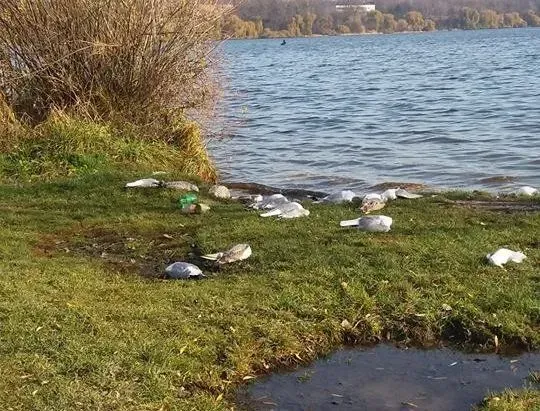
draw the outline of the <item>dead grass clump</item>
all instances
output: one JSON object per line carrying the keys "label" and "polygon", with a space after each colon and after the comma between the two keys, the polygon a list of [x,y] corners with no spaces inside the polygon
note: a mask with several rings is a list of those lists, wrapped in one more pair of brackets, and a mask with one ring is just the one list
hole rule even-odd
{"label": "dead grass clump", "polygon": [[122,119],[141,125],[157,122],[167,122],[187,109],[201,106],[211,95],[212,82],[207,75],[211,65],[212,37],[222,11],[210,0],[173,1],[169,0],[128,0],[124,1],[102,0],[0,0],[0,90],[18,117],[33,123],[44,121],[54,108],[102,120]]}

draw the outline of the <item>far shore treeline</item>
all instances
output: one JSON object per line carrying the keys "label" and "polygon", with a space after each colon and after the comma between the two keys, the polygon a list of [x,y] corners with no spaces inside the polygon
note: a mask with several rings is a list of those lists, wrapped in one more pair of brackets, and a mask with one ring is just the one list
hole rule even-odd
{"label": "far shore treeline", "polygon": [[[380,0],[372,2],[356,2],[349,0],[338,1],[324,0],[243,0],[237,4],[224,2],[232,11],[226,14],[221,24],[221,34],[223,38],[251,38],[296,37],[300,36],[375,33],[384,33],[462,29],[466,30],[532,27],[540,27],[540,1],[471,0],[444,1],[440,0],[419,0],[414,2],[403,0]],[[363,4],[374,3],[377,10],[366,13],[353,7],[337,9],[336,4],[348,5]]]}

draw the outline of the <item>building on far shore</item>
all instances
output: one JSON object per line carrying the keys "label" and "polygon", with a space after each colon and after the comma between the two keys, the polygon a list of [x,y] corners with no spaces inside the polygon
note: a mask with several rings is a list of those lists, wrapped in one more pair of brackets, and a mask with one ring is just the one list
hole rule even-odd
{"label": "building on far shore", "polygon": [[340,11],[341,12],[349,10],[358,11],[364,13],[368,13],[376,10],[376,6],[373,4],[354,5],[352,4],[336,4],[336,11]]}

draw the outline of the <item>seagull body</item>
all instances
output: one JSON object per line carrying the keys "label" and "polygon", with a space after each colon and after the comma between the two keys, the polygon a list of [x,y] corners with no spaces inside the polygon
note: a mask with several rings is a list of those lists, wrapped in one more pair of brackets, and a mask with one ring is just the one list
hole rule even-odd
{"label": "seagull body", "polygon": [[219,264],[231,263],[234,262],[244,260],[250,257],[252,253],[251,247],[247,244],[239,244],[234,246],[230,249],[226,251],[213,254],[202,255],[202,258],[209,260],[215,261]]}
{"label": "seagull body", "polygon": [[364,204],[370,201],[374,200],[384,202],[386,202],[386,199],[381,196],[383,195],[376,193],[368,193],[363,197],[362,204]]}
{"label": "seagull body", "polygon": [[228,199],[232,196],[229,190],[226,186],[220,185],[215,185],[209,188],[209,194],[217,198],[224,199]]}
{"label": "seagull body", "polygon": [[424,197],[419,194],[415,194],[411,193],[406,190],[399,188],[394,189],[389,189],[385,190],[382,194],[374,193],[369,193],[364,196],[362,203],[363,204],[371,200],[375,200],[379,201],[386,202],[390,200],[396,200],[397,198],[401,198],[414,199]]}
{"label": "seagull body", "polygon": [[341,227],[356,227],[360,230],[370,232],[386,232],[390,231],[391,227],[393,221],[391,217],[380,215],[374,215],[372,216],[366,216],[358,218],[353,220],[349,220],[341,221],[340,224]]}
{"label": "seagull body", "polygon": [[345,202],[351,202],[356,195],[353,191],[349,190],[342,190],[342,191],[328,195],[315,203],[333,203],[337,204]]}
{"label": "seagull body", "polygon": [[526,255],[520,252],[515,252],[511,250],[505,248],[501,248],[493,253],[487,255],[486,257],[489,263],[496,266],[503,268],[503,264],[505,264],[510,261],[516,263],[520,263],[526,258]]}
{"label": "seagull body", "polygon": [[145,178],[147,179],[143,179],[137,180],[133,182],[128,183],[124,186],[127,188],[153,188],[160,187],[162,183],[158,180],[151,178]]}
{"label": "seagull body", "polygon": [[397,197],[409,199],[413,199],[422,198],[423,196],[419,194],[415,194],[411,193],[404,189],[398,188],[397,188],[395,192],[395,194]]}
{"label": "seagull body", "polygon": [[367,214],[373,211],[379,210],[385,207],[386,202],[381,200],[375,199],[370,199],[372,200],[363,201],[363,203],[360,209],[363,212]]}
{"label": "seagull body", "polygon": [[174,181],[170,182],[164,182],[162,183],[163,187],[172,189],[189,191],[193,191],[198,192],[199,188],[195,185],[191,183],[184,181]]}
{"label": "seagull body", "polygon": [[539,192],[539,190],[533,187],[529,186],[522,186],[524,187],[520,187],[516,192],[517,195],[522,195],[533,196],[538,194]]}
{"label": "seagull body", "polygon": [[265,213],[261,214],[261,217],[268,217],[275,216],[288,219],[293,218],[308,216],[310,212],[306,209],[299,203],[295,202],[287,202],[289,203],[284,203],[273,209]]}
{"label": "seagull body", "polygon": [[166,276],[173,279],[185,279],[200,278],[205,277],[200,268],[193,264],[188,263],[184,262],[175,262],[167,267],[165,270]]}
{"label": "seagull body", "polygon": [[262,197],[262,201],[257,201],[250,205],[250,207],[258,210],[265,209],[272,209],[289,202],[289,201],[284,195],[280,194],[275,194],[273,195]]}

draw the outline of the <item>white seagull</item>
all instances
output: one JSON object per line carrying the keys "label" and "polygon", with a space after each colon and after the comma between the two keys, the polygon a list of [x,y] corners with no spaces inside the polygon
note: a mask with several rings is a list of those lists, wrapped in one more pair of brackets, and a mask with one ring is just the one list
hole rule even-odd
{"label": "white seagull", "polygon": [[390,231],[391,227],[393,221],[391,217],[386,216],[382,215],[374,215],[372,216],[364,216],[353,220],[349,220],[341,221],[340,224],[341,227],[356,227],[360,230],[370,232],[386,232]]}
{"label": "white seagull", "polygon": [[216,261],[219,264],[231,263],[234,262],[244,260],[250,257],[252,253],[251,247],[247,244],[239,244],[234,246],[230,249],[226,251],[213,254],[208,254],[201,257],[208,260]]}
{"label": "white seagull", "polygon": [[533,187],[529,186],[523,186],[516,190],[515,194],[518,195],[534,196],[539,194],[539,190]]}
{"label": "white seagull", "polygon": [[503,264],[505,264],[510,261],[516,263],[520,263],[527,258],[526,255],[520,252],[516,252],[505,248],[501,248],[493,253],[487,254],[486,258],[490,264],[503,268]]}
{"label": "white seagull", "polygon": [[342,191],[335,193],[329,195],[317,201],[314,202],[317,203],[333,203],[337,204],[345,202],[351,202],[356,195],[353,191],[349,190],[342,190]]}
{"label": "white seagull", "polygon": [[124,186],[127,188],[155,188],[160,187],[162,183],[158,180],[151,178],[145,178],[147,179],[143,179],[137,180],[133,182],[128,183]]}
{"label": "white seagull", "polygon": [[285,218],[287,219],[300,217],[307,216],[310,214],[309,210],[305,209],[300,203],[296,202],[287,202],[289,203],[284,203],[269,211],[262,214],[261,213],[261,217],[267,217],[276,216],[280,218]]}
{"label": "white seagull", "polygon": [[184,262],[175,262],[167,267],[165,270],[165,273],[168,278],[177,279],[185,279],[200,278],[205,277],[200,268],[193,264],[188,263]]}
{"label": "white seagull", "polygon": [[393,189],[388,189],[384,191],[384,192],[380,194],[376,193],[369,193],[364,196],[362,203],[364,204],[371,200],[375,200],[385,202],[399,198],[415,199],[423,197],[423,196],[419,194],[415,194],[411,193],[404,189],[398,188]]}
{"label": "white seagull", "polygon": [[193,191],[198,192],[199,188],[195,185],[189,182],[185,181],[174,181],[170,182],[163,182],[162,185],[163,187],[172,189],[189,191]]}
{"label": "white seagull", "polygon": [[250,205],[250,207],[258,210],[265,209],[272,209],[277,207],[285,203],[288,203],[289,201],[284,195],[280,194],[274,194],[269,196],[264,196],[261,201],[256,201]]}

